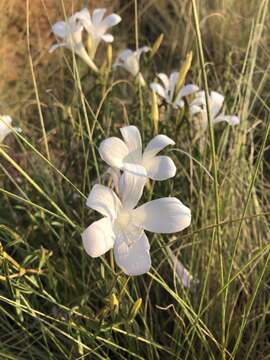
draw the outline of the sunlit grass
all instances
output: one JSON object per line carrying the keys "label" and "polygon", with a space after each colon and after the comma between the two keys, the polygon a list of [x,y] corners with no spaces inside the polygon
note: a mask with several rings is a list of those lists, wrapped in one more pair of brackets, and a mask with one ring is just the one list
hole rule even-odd
{"label": "sunlit grass", "polygon": [[[24,40],[17,51],[25,57],[24,66],[19,65],[16,80],[1,81],[0,111],[11,115],[23,132],[9,136],[1,147],[0,262],[0,359],[77,359],[81,358],[196,359],[265,359],[269,354],[269,224],[269,55],[267,49],[269,42],[269,1],[238,1],[234,8],[231,1],[198,1],[170,1],[116,2],[113,10],[123,16],[123,22],[114,30],[113,57],[123,48],[149,46],[164,32],[164,39],[157,54],[148,61],[142,61],[141,70],[148,84],[154,80],[155,73],[177,71],[189,51],[193,51],[193,62],[187,77],[193,83],[225,94],[228,113],[240,115],[241,123],[234,128],[222,123],[198,135],[199,129],[186,113],[162,106],[159,110],[158,132],[170,136],[177,145],[166,152],[173,158],[178,170],[175,178],[146,186],[143,200],[171,195],[180,198],[192,211],[192,226],[183,232],[171,235],[148,234],[151,246],[152,268],[147,275],[132,278],[123,274],[114,262],[112,252],[98,259],[89,258],[83,249],[80,234],[98,215],[85,207],[85,199],[95,182],[108,183],[105,173],[107,165],[99,159],[97,148],[106,136],[119,136],[119,128],[124,124],[134,124],[140,128],[146,145],[156,132],[152,117],[151,90],[143,87],[124,71],[98,75],[93,74],[84,63],[70,52],[61,49],[50,55],[46,53],[54,39],[49,40],[49,24],[38,42],[34,27],[36,12],[25,7],[20,26],[24,29]],[[72,8],[78,10],[82,4],[58,1],[52,11],[51,4],[44,1],[40,3],[41,14],[50,24],[72,14]],[[193,276],[193,283],[187,288],[177,281],[177,275],[167,249],[168,245]],[[3,31],[7,40],[10,25],[19,20],[14,0],[8,5],[1,1]],[[97,63],[107,66],[105,45],[98,54]],[[193,21],[198,14],[197,26]]]}

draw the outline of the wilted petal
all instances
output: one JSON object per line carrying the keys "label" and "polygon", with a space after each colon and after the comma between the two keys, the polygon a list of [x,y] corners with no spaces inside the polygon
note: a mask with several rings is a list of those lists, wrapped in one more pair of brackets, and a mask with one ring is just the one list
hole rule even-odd
{"label": "wilted petal", "polygon": [[216,117],[220,110],[221,110],[224,100],[224,96],[217,92],[213,91],[212,91],[210,95],[210,99],[211,115],[212,117]]}
{"label": "wilted petal", "polygon": [[112,229],[111,223],[109,218],[104,218],[91,224],[89,227],[85,229],[83,233],[81,234],[84,248],[88,255],[92,257],[97,257],[102,255],[113,247],[114,243],[115,236]]}
{"label": "wilted petal", "polygon": [[157,93],[160,97],[165,98],[166,96],[165,90],[160,84],[156,83],[151,83],[150,86],[151,89]]}
{"label": "wilted petal", "polygon": [[143,155],[143,159],[145,160],[155,156],[158,153],[164,148],[169,145],[174,145],[175,143],[174,141],[167,136],[162,134],[155,136],[148,144],[144,151]]}
{"label": "wilted petal", "polygon": [[99,147],[99,153],[102,159],[109,165],[113,167],[120,168],[124,167],[123,166],[123,161],[128,154],[129,154],[129,150],[125,143],[120,139],[116,137],[111,137],[101,142],[101,143]]}
{"label": "wilted petal", "polygon": [[181,262],[173,253],[170,249],[167,249],[169,255],[172,261],[173,266],[175,270],[177,279],[180,283],[182,283],[184,287],[189,288],[193,279],[192,275],[189,272],[184,266]]}
{"label": "wilted petal", "polygon": [[132,209],[136,206],[142,195],[144,186],[147,181],[145,168],[139,165],[132,164],[126,164],[124,173],[122,175],[119,182],[119,190],[123,206],[127,209]]}
{"label": "wilted petal", "polygon": [[156,156],[147,160],[143,161],[143,165],[145,168],[147,172],[147,176],[154,180],[158,180],[160,181],[168,179],[174,176],[176,172],[176,168],[174,163],[170,157],[166,156]]}
{"label": "wilted petal", "polygon": [[213,123],[217,123],[223,121],[227,122],[228,124],[233,126],[239,124],[240,122],[240,121],[239,117],[235,116],[231,116],[221,115],[219,116],[215,118],[214,117]]}
{"label": "wilted petal", "polygon": [[120,129],[120,131],[125,142],[130,152],[129,157],[133,158],[134,161],[137,161],[141,159],[142,153],[142,144],[140,132],[136,126],[125,126]]}
{"label": "wilted petal", "polygon": [[143,227],[145,230],[158,233],[172,233],[180,231],[184,229],[190,225],[191,219],[191,213],[189,208],[184,205],[181,201],[176,198],[172,197],[163,198],[154,200],[142,205],[133,211],[133,217],[137,224]]}
{"label": "wilted petal", "polygon": [[149,252],[149,243],[147,237],[143,231],[139,230],[136,232],[118,232],[117,235],[114,248],[115,259],[118,266],[122,269],[125,274],[133,276],[140,275],[146,273],[150,270],[151,264],[151,260]]}
{"label": "wilted petal", "polygon": [[87,199],[86,205],[90,208],[95,210],[104,215],[108,217],[112,220],[116,218],[117,214],[117,212],[121,206],[120,200],[118,198],[114,192],[109,188],[105,186],[97,184],[92,189]]}

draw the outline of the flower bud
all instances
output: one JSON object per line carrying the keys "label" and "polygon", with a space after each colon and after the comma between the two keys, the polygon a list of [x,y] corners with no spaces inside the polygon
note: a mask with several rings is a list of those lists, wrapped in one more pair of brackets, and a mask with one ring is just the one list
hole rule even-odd
{"label": "flower bud", "polygon": [[165,34],[161,33],[154,43],[152,47],[151,53],[150,54],[150,58],[152,58],[158,51],[160,47],[164,37],[164,35]]}
{"label": "flower bud", "polygon": [[180,69],[178,78],[175,89],[175,94],[173,95],[177,96],[182,86],[184,85],[186,76],[191,66],[193,56],[192,51],[188,53],[184,62]]}
{"label": "flower bud", "polygon": [[138,312],[140,308],[142,303],[142,299],[140,298],[138,299],[137,299],[135,303],[133,305],[130,311],[130,313],[129,317],[130,321],[134,320],[137,315]]}
{"label": "flower bud", "polygon": [[156,135],[158,133],[158,131],[159,113],[157,97],[156,93],[152,89],[152,108],[151,115],[153,123],[154,131]]}

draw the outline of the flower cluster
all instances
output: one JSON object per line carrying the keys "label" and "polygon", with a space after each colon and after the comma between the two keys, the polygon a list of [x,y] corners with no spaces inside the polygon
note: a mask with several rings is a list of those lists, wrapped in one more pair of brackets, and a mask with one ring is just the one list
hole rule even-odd
{"label": "flower cluster", "polygon": [[144,187],[148,178],[156,180],[164,180],[173,177],[177,171],[174,164],[170,157],[157,155],[165,146],[174,144],[173,140],[164,135],[158,135],[149,142],[144,151],[142,151],[142,143],[140,133],[136,126],[125,126],[121,130],[124,141],[116,137],[112,137],[105,140],[100,144],[99,151],[101,158],[116,171],[115,184],[118,194],[111,189],[102,185],[95,185],[89,195],[86,203],[89,208],[97,211],[105,217],[93,223],[82,233],[83,244],[87,253],[92,257],[97,257],[102,255],[113,248],[116,262],[121,269],[128,275],[139,275],[149,271],[151,264],[148,239],[144,231],[159,233],[172,233],[181,231],[190,225],[191,217],[190,209],[175,197],[170,197],[153,200],[137,207],[138,203],[142,196]]}
{"label": "flower cluster", "polygon": [[[99,45],[102,40],[107,43],[113,42],[114,38],[107,30],[116,25],[121,21],[121,17],[115,13],[105,17],[106,9],[95,9],[91,16],[87,8],[76,13],[65,21],[60,21],[53,25],[52,32],[63,41],[52,46],[50,50],[51,52],[59,47],[64,47],[68,48],[83,59],[92,69],[94,72],[100,71],[94,62],[95,55]],[[203,130],[207,127],[207,117],[205,93],[199,89],[198,85],[189,84],[178,87],[178,83],[181,72],[172,72],[169,77],[163,73],[156,74],[161,83],[154,82],[150,83],[150,88],[169,105],[176,109],[180,109],[184,107],[185,103],[184,99],[189,100],[191,95],[196,97],[189,104],[189,112],[191,119],[198,119]],[[112,68],[122,67],[134,77],[143,86],[147,85],[140,70],[140,58],[142,54],[151,51],[151,47],[144,46],[134,51],[130,49],[123,50],[118,56]],[[225,98],[217,92],[212,91],[210,95],[210,119],[213,124],[224,121],[231,125],[235,125],[239,123],[239,117],[224,115],[221,110]],[[88,35],[87,45],[88,51],[86,49],[82,40],[82,33],[85,29]]]}
{"label": "flower cluster", "polygon": [[[111,137],[101,142],[99,149],[100,156],[110,167],[109,171],[112,176],[115,191],[102,185],[95,185],[89,195],[86,205],[100,213],[105,217],[91,225],[83,232],[82,237],[85,250],[91,257],[98,257],[113,248],[117,264],[126,274],[133,275],[143,274],[149,270],[151,264],[148,240],[144,230],[159,233],[170,233],[180,231],[189,225],[191,219],[190,210],[175,198],[168,198],[158,199],[137,207],[138,202],[141,198],[147,179],[162,181],[173,177],[177,171],[172,158],[157,154],[168,145],[173,145],[175,141],[164,135],[157,135],[143,150],[141,136],[136,126],[127,126],[120,129],[123,139]],[[64,47],[69,49],[84,60],[96,74],[100,71],[95,61],[95,56],[101,42],[110,43],[114,42],[114,37],[109,33],[109,29],[120,23],[121,17],[116,14],[105,15],[107,9],[95,9],[92,14],[85,8],[63,21],[58,22],[52,26],[53,33],[62,41],[51,47],[50,52],[59,47]],[[183,66],[179,72],[174,71],[168,76],[164,73],[158,73],[156,77],[158,81],[151,82],[149,86],[158,108],[157,96],[166,104],[176,111],[188,105],[188,113],[192,119],[199,120],[202,129],[207,128],[206,94],[197,85],[191,84],[185,84],[185,78],[192,62],[192,53],[189,53]],[[161,38],[152,47],[144,46],[136,50],[126,49],[119,53],[113,65],[114,70],[120,67],[129,73],[144,88],[146,84],[140,66],[141,55],[149,53],[148,60],[152,57],[160,45]],[[223,114],[222,109],[224,97],[213,90],[209,95],[210,119],[214,124],[224,120],[231,125],[239,124],[238,116],[228,116]],[[84,45],[84,32],[88,38]]]}

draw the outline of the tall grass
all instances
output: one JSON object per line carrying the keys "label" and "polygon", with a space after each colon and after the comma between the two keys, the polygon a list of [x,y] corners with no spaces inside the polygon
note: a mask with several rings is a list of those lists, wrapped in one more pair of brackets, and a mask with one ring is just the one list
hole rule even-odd
{"label": "tall grass", "polygon": [[[141,68],[148,83],[153,81],[155,72],[177,70],[188,51],[192,50],[195,57],[187,79],[206,89],[216,90],[226,94],[227,113],[238,113],[242,123],[234,128],[221,124],[198,136],[197,125],[186,115],[161,108],[159,131],[173,138],[177,144],[169,152],[179,169],[175,178],[147,187],[144,200],[170,195],[180,198],[192,210],[192,226],[182,233],[173,235],[148,234],[151,246],[152,265],[150,273],[140,277],[127,277],[117,268],[111,253],[93,260],[83,251],[80,234],[96,218],[96,214],[85,207],[85,199],[93,185],[99,181],[106,184],[106,165],[98,159],[97,146],[106,136],[119,135],[119,128],[124,124],[136,124],[143,132],[145,144],[156,133],[151,118],[151,92],[139,86],[123,72],[109,73],[109,81],[95,75],[73,54],[60,50],[52,55],[46,54],[50,42],[49,25],[83,7],[82,2],[60,1],[53,3],[43,0],[39,7],[46,24],[36,25],[37,13],[31,0],[23,9],[23,19],[19,16],[15,1],[0,1],[3,44],[7,44],[12,27],[18,25],[23,31],[23,42],[14,43],[12,50],[17,74],[14,79],[8,79],[3,63],[0,102],[0,113],[10,113],[23,132],[7,139],[0,150],[0,266],[0,359],[220,359],[269,359],[269,274],[269,130],[270,126],[269,93],[269,1],[229,1],[120,1],[112,4],[113,10],[123,16],[123,21],[115,31],[114,57],[119,49],[152,44],[161,32],[165,34],[164,40],[156,56]],[[194,279],[189,289],[177,281],[175,269],[167,251],[168,246],[190,271]],[[98,60],[101,64],[107,53],[101,50]],[[44,26],[42,35],[36,32],[39,27]]]}

